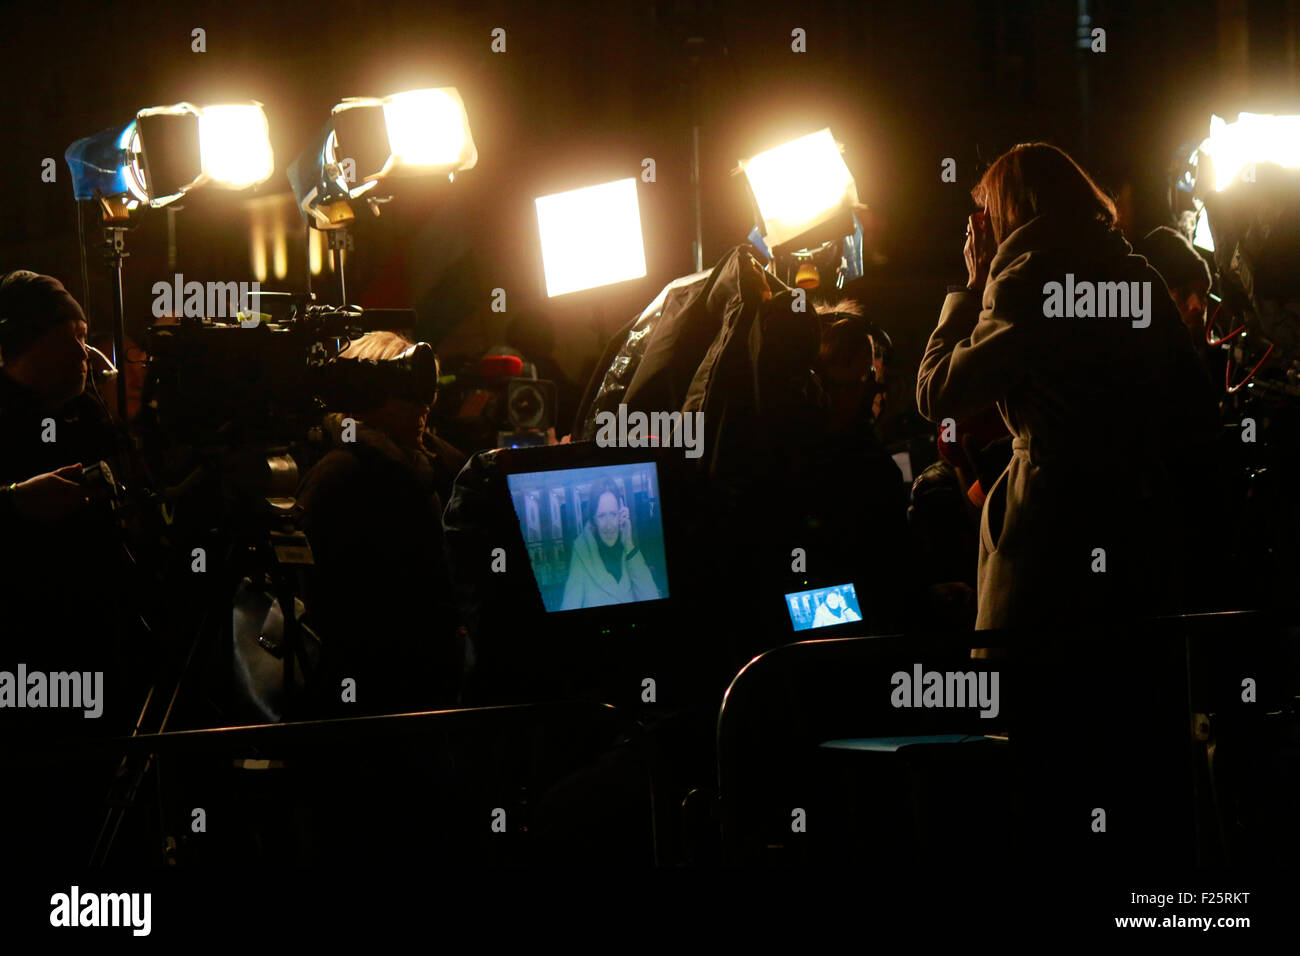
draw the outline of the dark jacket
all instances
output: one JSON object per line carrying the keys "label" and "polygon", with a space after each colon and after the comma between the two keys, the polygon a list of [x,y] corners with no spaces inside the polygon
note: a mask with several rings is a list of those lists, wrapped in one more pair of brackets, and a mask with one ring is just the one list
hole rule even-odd
{"label": "dark jacket", "polygon": [[[733,556],[722,562],[700,556],[700,580],[708,580],[716,593],[744,595],[802,588],[805,574],[792,572],[794,548],[804,550],[810,571],[827,583],[856,582],[866,622],[863,629],[890,630],[900,626],[911,588],[906,521],[906,491],[899,469],[873,438],[869,425],[837,434],[831,431],[818,375],[820,324],[811,301],[802,302],[774,276],[762,270],[750,245],[730,249],[706,277],[690,276],[671,284],[619,338],[621,350],[602,359],[601,386],[582,419],[625,402],[630,410],[703,413],[702,447],[698,467],[708,480],[708,503],[691,516],[690,531],[707,550],[710,542],[726,541]],[[760,620],[764,610],[755,603],[752,613]]]}
{"label": "dark jacket", "polygon": [[[381,432],[359,422],[355,442],[342,442],[338,415],[326,419],[336,446],[306,474],[297,495],[314,560],[306,587],[307,619],[321,639],[321,671],[313,682],[318,709],[333,715],[421,710],[454,705],[461,676],[462,660],[455,637],[455,622],[445,564],[435,471],[425,451],[402,449]],[[341,682],[348,677],[356,681],[356,705],[342,703]]]}
{"label": "dark jacket", "polygon": [[467,456],[457,448],[426,428],[421,439],[422,445],[433,472],[434,487],[437,494],[439,511],[443,508],[450,499],[454,480],[467,461]]}
{"label": "dark jacket", "polygon": [[[1184,562],[1194,559],[1185,490],[1195,487],[1217,429],[1212,390],[1159,276],[1115,229],[1037,217],[1005,238],[994,256],[982,301],[972,292],[949,293],[918,372],[917,401],[920,412],[933,422],[966,417],[995,402],[1014,439],[1012,461],[989,493],[983,509],[978,574],[978,628],[1109,618],[1117,614],[1168,613],[1178,608],[1177,590]],[[1127,318],[1046,317],[1045,283],[1064,282],[1069,272],[1076,282],[1149,281],[1150,326],[1138,328]]]}
{"label": "dark jacket", "polygon": [[[0,368],[0,470],[0,481],[6,486],[80,461],[86,466],[100,460],[113,460],[118,452],[110,420],[106,411],[89,393],[83,393],[53,411],[44,409],[35,393],[9,376]],[[44,420],[54,419],[54,441],[43,441]]]}
{"label": "dark jacket", "polygon": [[[118,606],[123,563],[117,528],[105,506],[89,506],[56,522],[37,522],[16,512],[9,492],[0,495],[0,660],[5,671],[22,662],[31,670],[105,671],[106,701],[116,706],[100,720],[82,720],[79,713],[71,716],[69,726],[81,731],[102,733],[128,709],[128,693],[118,670]],[[115,438],[105,409],[89,394],[82,394],[53,411],[43,408],[37,395],[0,370],[0,486],[5,487],[77,462],[89,465],[104,459],[115,468]],[[0,723],[11,726],[21,718],[33,726],[52,727],[60,718],[50,712],[0,711]],[[53,420],[53,441],[43,441],[44,420]]]}
{"label": "dark jacket", "polygon": [[[597,431],[596,416],[603,411],[616,412],[619,403],[627,404],[630,411],[649,411],[679,408],[684,400],[686,390],[719,327],[717,319],[707,308],[708,291],[713,288],[722,265],[708,273],[679,278],[668,284],[644,311],[613,336],[588,383],[573,424],[573,441],[593,440]],[[735,254],[728,252],[723,264]]]}

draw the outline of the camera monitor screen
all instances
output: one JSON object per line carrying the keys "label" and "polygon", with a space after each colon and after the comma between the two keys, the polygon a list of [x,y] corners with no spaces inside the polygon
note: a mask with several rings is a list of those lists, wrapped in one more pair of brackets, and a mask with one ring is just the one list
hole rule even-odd
{"label": "camera monitor screen", "polygon": [[507,476],[509,491],[540,594],[547,612],[667,599],[668,583],[657,466],[652,462],[596,467],[511,474]]}
{"label": "camera monitor screen", "polygon": [[787,594],[786,601],[794,630],[799,631],[861,621],[861,612],[854,585],[849,583],[840,585]]}

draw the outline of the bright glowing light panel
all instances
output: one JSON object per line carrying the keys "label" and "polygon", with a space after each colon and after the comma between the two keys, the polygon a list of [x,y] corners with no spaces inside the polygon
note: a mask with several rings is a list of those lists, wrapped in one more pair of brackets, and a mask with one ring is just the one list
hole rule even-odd
{"label": "bright glowing light panel", "polygon": [[1300,116],[1282,116],[1241,112],[1235,122],[1229,123],[1216,115],[1212,116],[1210,137],[1202,143],[1201,150],[1211,156],[1214,170],[1216,192],[1225,189],[1251,164],[1275,163],[1285,168],[1300,167]]}
{"label": "bright glowing light panel", "polygon": [[214,185],[235,189],[241,189],[266,181],[274,172],[274,158],[269,139],[269,127],[261,105],[219,105],[201,108],[199,118],[200,148],[204,173]]}
{"label": "bright glowing light panel", "polygon": [[[453,172],[472,168],[478,160],[465,105],[455,87],[410,90],[383,98],[363,97],[346,99],[334,107],[334,116],[353,110],[382,110],[385,144],[374,143],[374,133],[359,132],[368,124],[353,123],[351,135],[354,141],[342,147],[346,150],[361,151],[386,150],[386,156],[381,163],[378,157],[363,163],[355,156],[363,167],[356,170],[359,184],[350,190],[354,198],[375,181],[401,167],[430,172]],[[353,113],[348,119],[357,120]],[[357,142],[358,134],[364,142]]]}
{"label": "bright glowing light panel", "polygon": [[600,185],[536,198],[547,294],[552,297],[646,276],[646,266],[635,178],[629,178]]}
{"label": "bright glowing light panel", "polygon": [[767,231],[764,238],[769,247],[781,245],[819,224],[838,208],[853,184],[852,177],[829,130],[824,129],[757,155],[740,163],[753,192]]}
{"label": "bright glowing light panel", "polygon": [[467,159],[466,146],[470,141],[468,120],[463,104],[453,90],[421,89],[392,95],[383,105],[391,152],[400,163],[410,166],[458,166]]}

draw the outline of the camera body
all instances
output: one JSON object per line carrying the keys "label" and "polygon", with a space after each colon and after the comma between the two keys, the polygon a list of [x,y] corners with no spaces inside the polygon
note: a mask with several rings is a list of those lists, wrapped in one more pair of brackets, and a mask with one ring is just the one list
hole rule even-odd
{"label": "camera body", "polygon": [[79,482],[92,497],[107,499],[116,503],[125,495],[125,489],[117,483],[109,464],[102,460],[82,467]]}

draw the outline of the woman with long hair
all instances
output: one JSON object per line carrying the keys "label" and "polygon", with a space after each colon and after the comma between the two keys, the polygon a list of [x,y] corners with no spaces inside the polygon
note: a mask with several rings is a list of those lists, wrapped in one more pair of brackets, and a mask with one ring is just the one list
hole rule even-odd
{"label": "woman with long hair", "polygon": [[593,485],[589,496],[593,506],[592,516],[574,541],[570,566],[560,609],[567,610],[658,599],[660,595],[646,562],[634,539],[630,510],[618,486],[611,479],[602,479]]}
{"label": "woman with long hair", "polygon": [[1194,531],[1180,520],[1178,498],[1194,487],[1217,429],[1214,395],[1160,277],[1117,230],[1115,204],[1066,153],[1046,143],[1019,145],[993,162],[971,194],[981,211],[970,217],[965,244],[968,288],[950,291],[918,371],[917,401],[920,412],[933,423],[963,419],[995,404],[1013,437],[1013,458],[985,500],[981,521],[977,628],[1074,622],[1179,611],[1179,593]]}

